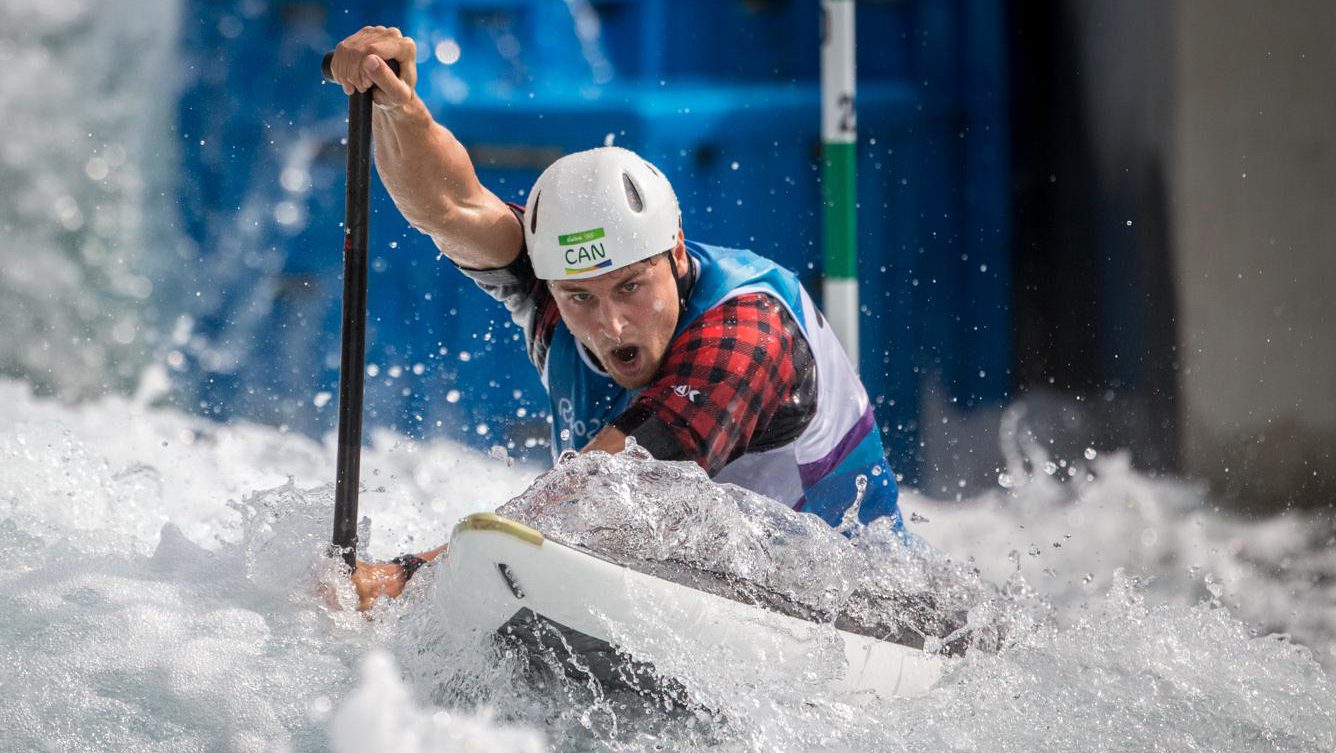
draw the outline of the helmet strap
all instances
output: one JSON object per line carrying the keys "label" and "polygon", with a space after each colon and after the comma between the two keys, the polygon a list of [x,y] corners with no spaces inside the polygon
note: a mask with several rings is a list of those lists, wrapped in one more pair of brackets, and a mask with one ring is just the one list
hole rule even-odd
{"label": "helmet strap", "polygon": [[692,275],[693,270],[688,256],[688,269],[679,274],[675,259],[675,249],[668,252],[668,261],[677,286],[679,307],[678,316],[678,324],[687,307],[687,302],[693,282]]}

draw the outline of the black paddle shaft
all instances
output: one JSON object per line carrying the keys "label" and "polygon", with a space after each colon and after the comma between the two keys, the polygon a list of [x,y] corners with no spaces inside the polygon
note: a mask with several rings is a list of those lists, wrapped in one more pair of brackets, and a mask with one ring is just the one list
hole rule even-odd
{"label": "black paddle shaft", "polygon": [[[342,557],[350,569],[356,566],[358,495],[364,392],[369,200],[372,126],[372,92],[354,92],[349,98],[347,144],[348,148],[343,263],[343,281],[335,502],[332,553]],[[332,56],[329,52],[321,63],[325,80],[333,80],[330,68]],[[388,64],[397,75],[398,62],[388,60]]]}

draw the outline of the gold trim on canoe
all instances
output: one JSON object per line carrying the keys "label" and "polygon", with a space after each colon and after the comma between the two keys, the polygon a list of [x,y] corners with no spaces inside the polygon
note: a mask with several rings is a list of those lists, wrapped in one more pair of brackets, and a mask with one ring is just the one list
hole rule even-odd
{"label": "gold trim on canoe", "polygon": [[534,545],[541,546],[545,539],[541,532],[515,521],[490,512],[482,512],[469,515],[456,526],[455,531],[457,533],[462,530],[494,531],[512,536]]}

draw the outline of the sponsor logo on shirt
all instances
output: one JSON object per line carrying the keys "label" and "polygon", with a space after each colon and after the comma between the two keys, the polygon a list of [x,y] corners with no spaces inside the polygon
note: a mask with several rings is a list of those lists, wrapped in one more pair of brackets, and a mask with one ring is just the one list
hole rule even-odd
{"label": "sponsor logo on shirt", "polygon": [[698,390],[693,389],[686,385],[678,385],[673,387],[673,391],[680,397],[684,397],[694,403],[699,394]]}

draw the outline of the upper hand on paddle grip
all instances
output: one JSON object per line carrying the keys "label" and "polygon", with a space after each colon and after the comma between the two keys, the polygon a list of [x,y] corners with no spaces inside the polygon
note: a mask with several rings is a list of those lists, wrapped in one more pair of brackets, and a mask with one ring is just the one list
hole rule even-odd
{"label": "upper hand on paddle grip", "polygon": [[[385,108],[399,108],[413,100],[416,81],[416,45],[412,39],[404,36],[396,27],[367,26],[342,41],[334,49],[328,68],[329,77],[342,86],[346,94],[371,90],[373,102]],[[399,68],[398,75],[387,65],[387,61],[393,61]]]}

